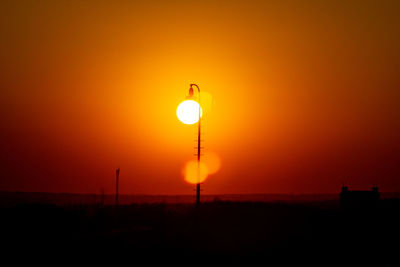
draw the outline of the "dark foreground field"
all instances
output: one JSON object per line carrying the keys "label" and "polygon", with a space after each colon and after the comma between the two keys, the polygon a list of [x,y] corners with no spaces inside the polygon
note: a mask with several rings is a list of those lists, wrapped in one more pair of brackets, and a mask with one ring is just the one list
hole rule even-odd
{"label": "dark foreground field", "polygon": [[104,257],[129,258],[134,263],[145,260],[149,263],[156,262],[165,262],[185,263],[192,265],[198,263],[207,265],[218,262],[227,266],[234,263],[265,265],[277,261],[283,264],[290,262],[305,263],[323,266],[329,265],[344,266],[395,266],[399,263],[400,225],[400,202],[396,200],[382,200],[377,207],[366,209],[341,209],[337,203],[327,205],[321,203],[296,204],[244,202],[205,202],[198,208],[190,204],[151,204],[127,205],[116,207],[110,205],[60,206],[49,204],[18,204],[1,207],[1,232],[4,254],[17,252],[20,256],[26,253],[41,255],[56,255],[61,259],[70,259],[80,256],[86,256],[98,260]]}

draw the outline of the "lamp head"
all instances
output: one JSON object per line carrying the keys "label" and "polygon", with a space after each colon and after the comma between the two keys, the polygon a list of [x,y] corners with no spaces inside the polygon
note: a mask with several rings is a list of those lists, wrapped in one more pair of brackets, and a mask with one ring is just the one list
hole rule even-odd
{"label": "lamp head", "polygon": [[188,98],[189,98],[193,97],[194,91],[192,87],[193,86],[190,86]]}

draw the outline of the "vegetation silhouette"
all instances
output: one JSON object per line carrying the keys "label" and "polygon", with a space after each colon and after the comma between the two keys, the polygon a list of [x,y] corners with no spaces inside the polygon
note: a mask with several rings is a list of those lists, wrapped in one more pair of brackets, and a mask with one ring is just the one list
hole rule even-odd
{"label": "vegetation silhouette", "polygon": [[338,260],[350,257],[350,261],[342,262],[341,266],[346,265],[356,266],[362,263],[379,267],[384,263],[396,262],[399,245],[391,242],[400,238],[399,199],[381,199],[374,207],[364,208],[341,208],[339,200],[291,203],[285,202],[243,202],[221,201],[217,197],[215,201],[204,202],[197,208],[192,204],[170,204],[164,203],[120,205],[62,205],[33,203],[27,204],[20,203],[1,206],[2,221],[1,235],[9,250],[38,252],[68,253],[69,258],[83,253],[87,255],[128,255],[136,260],[156,261],[160,260],[173,259],[190,264],[195,258],[197,263],[221,262],[227,264],[266,264],[276,260],[282,263],[293,260],[299,263],[320,264],[319,257],[323,257],[325,261],[323,265],[328,265],[333,259]]}

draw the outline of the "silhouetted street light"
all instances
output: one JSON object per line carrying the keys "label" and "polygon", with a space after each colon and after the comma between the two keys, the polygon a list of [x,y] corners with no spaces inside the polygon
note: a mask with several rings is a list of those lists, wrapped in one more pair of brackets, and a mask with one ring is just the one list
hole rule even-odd
{"label": "silhouetted street light", "polygon": [[[197,154],[197,173],[196,194],[196,204],[199,205],[200,203],[200,170],[201,148],[201,124],[202,110],[200,104],[200,91],[199,87],[195,84],[190,84],[189,94],[186,98],[188,99],[184,101],[178,106],[177,113],[179,120],[186,124],[193,124],[197,122],[198,126]],[[193,87],[196,87],[198,92],[197,103],[194,99],[194,91]],[[198,111],[196,110],[198,105]],[[198,113],[198,118],[197,116]]]}

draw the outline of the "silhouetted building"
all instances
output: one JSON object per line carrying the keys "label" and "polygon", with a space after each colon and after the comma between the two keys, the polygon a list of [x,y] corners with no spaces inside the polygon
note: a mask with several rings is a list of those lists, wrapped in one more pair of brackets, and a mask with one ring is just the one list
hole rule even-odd
{"label": "silhouetted building", "polygon": [[380,198],[380,194],[378,188],[379,187],[372,187],[372,190],[370,191],[352,190],[348,190],[348,187],[344,186],[343,185],[340,195],[340,201],[341,207],[348,208],[368,208],[376,206]]}

